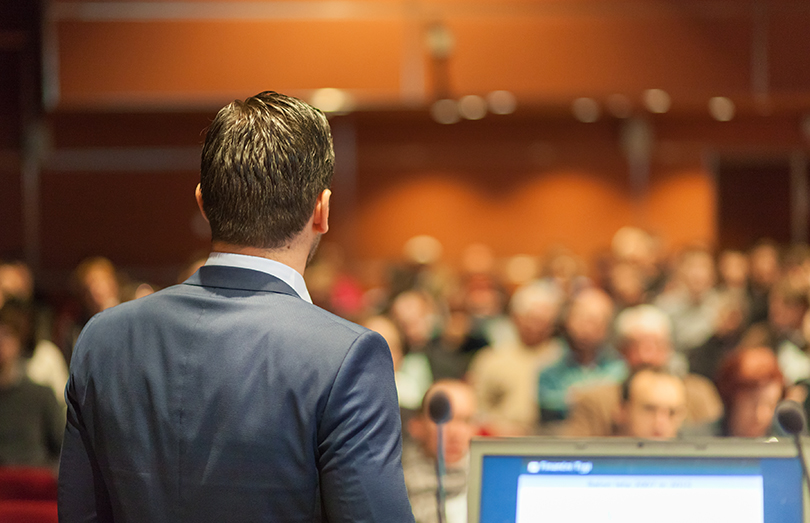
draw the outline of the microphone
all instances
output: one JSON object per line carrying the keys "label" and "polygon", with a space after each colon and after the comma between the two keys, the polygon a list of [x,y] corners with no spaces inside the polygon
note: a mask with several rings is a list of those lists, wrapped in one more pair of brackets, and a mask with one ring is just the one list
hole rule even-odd
{"label": "microphone", "polygon": [[787,433],[794,436],[798,436],[804,431],[806,423],[804,414],[801,406],[796,402],[792,400],[784,400],[777,405],[775,413],[779,426]]}
{"label": "microphone", "polygon": [[798,455],[802,468],[807,488],[810,489],[810,474],[808,470],[803,451],[803,446],[801,440],[801,434],[805,431],[806,425],[806,420],[803,408],[800,404],[792,400],[784,400],[776,406],[775,415],[779,426],[788,434],[792,435],[798,451]]}
{"label": "microphone", "polygon": [[445,393],[441,391],[436,391],[431,398],[428,405],[428,412],[431,420],[438,425],[448,422],[452,416],[452,410],[449,399]]}
{"label": "microphone", "polygon": [[437,426],[437,450],[436,463],[437,485],[437,503],[438,523],[445,523],[445,504],[446,494],[443,484],[443,480],[445,473],[445,466],[443,436],[442,426],[452,418],[452,408],[448,397],[445,392],[438,390],[431,397],[428,404],[428,414],[430,418]]}

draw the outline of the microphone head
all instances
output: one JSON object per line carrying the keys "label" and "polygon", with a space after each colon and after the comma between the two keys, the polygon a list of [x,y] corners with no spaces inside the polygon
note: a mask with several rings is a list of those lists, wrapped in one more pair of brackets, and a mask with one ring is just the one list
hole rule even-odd
{"label": "microphone head", "polygon": [[446,394],[439,390],[432,394],[428,404],[428,415],[433,422],[437,424],[442,424],[448,422],[452,416],[452,410],[450,402]]}
{"label": "microphone head", "polygon": [[799,435],[804,431],[806,423],[805,416],[802,406],[798,403],[792,400],[783,400],[776,408],[775,415],[779,425],[786,433],[793,435]]}

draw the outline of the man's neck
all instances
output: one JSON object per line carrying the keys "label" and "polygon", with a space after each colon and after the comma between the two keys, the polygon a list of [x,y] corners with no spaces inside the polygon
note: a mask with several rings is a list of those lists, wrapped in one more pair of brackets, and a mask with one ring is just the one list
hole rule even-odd
{"label": "man's neck", "polygon": [[213,241],[212,246],[212,252],[228,253],[260,257],[279,262],[295,269],[298,273],[303,275],[306,265],[306,256],[301,256],[298,250],[289,245],[276,249],[266,249],[254,247],[234,245],[225,242]]}

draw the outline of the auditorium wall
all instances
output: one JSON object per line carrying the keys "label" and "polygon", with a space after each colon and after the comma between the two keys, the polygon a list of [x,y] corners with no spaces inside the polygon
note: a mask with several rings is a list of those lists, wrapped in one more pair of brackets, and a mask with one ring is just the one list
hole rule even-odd
{"label": "auditorium wall", "polygon": [[[715,188],[709,163],[712,147],[672,141],[656,147],[648,182],[640,188],[631,182],[628,165],[619,141],[622,122],[615,119],[589,125],[551,115],[515,115],[447,126],[434,123],[425,111],[346,115],[332,119],[338,158],[332,209],[332,229],[324,240],[340,244],[351,260],[391,261],[401,257],[403,244],[414,235],[433,235],[443,244],[445,261],[457,264],[465,247],[473,243],[487,243],[499,257],[521,254],[541,255],[553,246],[563,245],[587,259],[607,247],[614,232],[624,225],[643,226],[657,233],[672,248],[691,242],[715,243]],[[41,176],[41,213],[42,269],[57,281],[85,256],[104,254],[136,275],[164,282],[194,253],[206,249],[208,238],[192,197],[198,179],[197,160],[202,131],[211,114],[143,115],[88,115],[83,112],[62,114],[54,120],[54,155]]]}

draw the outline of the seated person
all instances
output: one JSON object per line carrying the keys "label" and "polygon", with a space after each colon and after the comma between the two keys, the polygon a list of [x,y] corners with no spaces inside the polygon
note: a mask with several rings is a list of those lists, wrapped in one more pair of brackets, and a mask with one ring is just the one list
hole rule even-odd
{"label": "seated person", "polygon": [[22,338],[27,329],[24,323],[27,318],[25,311],[13,302],[7,302],[0,311],[0,465],[43,466],[55,466],[59,456],[63,432],[66,421],[64,412],[60,407],[51,388],[33,383],[25,374],[21,360]]}
{"label": "seated person", "polygon": [[643,367],[633,372],[622,385],[622,393],[621,404],[616,416],[615,435],[643,438],[670,439],[677,437],[686,415],[686,390],[682,379],[663,369],[651,367]]}
{"label": "seated person", "polygon": [[602,290],[590,288],[578,293],[572,301],[564,326],[564,334],[557,340],[563,345],[563,353],[559,359],[540,373],[538,383],[538,400],[540,409],[541,423],[559,422],[568,416],[570,401],[577,389],[601,383],[620,383],[627,375],[626,364],[615,352],[608,342],[609,328],[613,312],[613,305],[609,296]]}
{"label": "seated person", "polygon": [[740,345],[751,346],[767,346],[775,352],[781,371],[786,379],[786,383],[791,384],[801,380],[810,378],[810,357],[807,353],[807,342],[803,329],[804,318],[810,308],[807,285],[803,282],[800,284],[788,278],[783,278],[772,288],[769,296],[767,321],[757,323],[748,328],[743,335]]}
{"label": "seated person", "polygon": [[719,301],[719,294],[714,287],[716,276],[715,262],[710,252],[700,246],[687,249],[680,254],[671,287],[656,298],[654,303],[669,316],[673,326],[673,342],[676,352],[685,356],[692,350],[706,342],[714,332]]}
{"label": "seated person", "polygon": [[724,405],[725,415],[717,422],[707,427],[709,434],[717,436],[750,437],[758,438],[778,435],[779,432],[775,425],[774,415],[776,407],[783,398],[785,391],[784,378],[774,353],[769,347],[741,347],[729,353],[721,364],[715,381]]}
{"label": "seated person", "polygon": [[367,318],[362,325],[381,334],[388,344],[392,356],[399,406],[406,411],[415,411],[420,407],[423,396],[430,386],[433,380],[429,362],[424,353],[413,352],[404,356],[402,338],[396,325],[388,316],[377,315]]}
{"label": "seated person", "polygon": [[408,432],[410,436],[403,444],[402,462],[406,486],[416,523],[431,523],[438,522],[436,462],[438,442],[438,428],[429,417],[428,406],[431,399],[437,391],[445,393],[450,403],[452,418],[442,427],[446,470],[443,482],[446,494],[447,523],[466,523],[466,495],[469,447],[471,439],[478,429],[473,420],[476,412],[476,400],[472,389],[463,382],[455,380],[441,380],[432,385],[425,395],[420,413],[408,421]]}
{"label": "seated person", "polygon": [[510,436],[527,435],[535,431],[538,420],[537,389],[539,373],[561,356],[561,346],[553,338],[563,296],[556,286],[547,282],[536,282],[525,285],[517,290],[510,301],[510,316],[518,335],[518,342],[484,348],[472,360],[467,376],[476,393],[484,430],[493,436]]}
{"label": "seated person", "polygon": [[[670,321],[665,313],[652,305],[642,305],[624,310],[616,319],[617,344],[631,372],[644,367],[666,368],[671,371],[674,350],[671,341]],[[612,383],[580,389],[572,398],[571,413],[559,431],[562,435],[579,437],[606,436],[615,433],[614,420],[621,401],[620,385]],[[686,426],[699,426],[716,420],[721,416],[723,407],[717,391],[710,380],[700,375],[687,374],[682,377],[686,392],[686,417],[684,422]]]}

